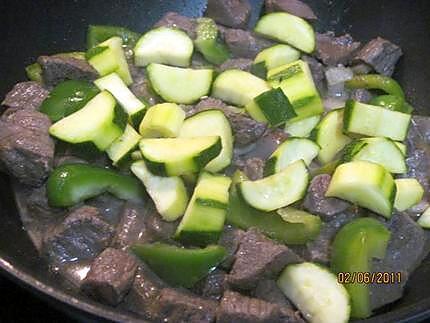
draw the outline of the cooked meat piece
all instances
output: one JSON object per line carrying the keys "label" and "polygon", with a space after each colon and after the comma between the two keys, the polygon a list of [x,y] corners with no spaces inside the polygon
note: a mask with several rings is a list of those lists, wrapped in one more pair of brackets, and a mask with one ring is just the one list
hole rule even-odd
{"label": "cooked meat piece", "polygon": [[196,293],[204,297],[216,300],[220,300],[224,292],[225,286],[225,282],[226,272],[220,269],[216,269],[203,279],[196,284],[193,289]]}
{"label": "cooked meat piece", "polygon": [[48,176],[52,168],[54,155],[54,142],[48,132],[51,122],[47,116],[37,111],[29,109],[9,109],[1,116],[0,123],[0,160],[4,169],[19,180],[23,184],[34,186],[40,186]]}
{"label": "cooked meat piece", "polygon": [[355,89],[351,91],[350,95],[350,99],[358,101],[364,103],[368,103],[373,97],[373,95],[366,89]]}
{"label": "cooked meat piece", "polygon": [[337,67],[330,67],[325,71],[325,75],[327,82],[327,96],[342,99],[344,100],[348,99],[349,93],[345,88],[345,82],[353,78],[353,73],[351,69],[343,66],[339,64]]}
{"label": "cooked meat piece", "polygon": [[235,161],[235,166],[244,172],[247,177],[251,180],[257,180],[263,178],[264,169],[265,165],[265,161],[260,158],[256,157],[252,157],[244,160],[243,159],[239,159]]}
{"label": "cooked meat piece", "polygon": [[383,75],[390,76],[393,74],[396,63],[403,54],[401,48],[387,40],[380,37],[377,37],[369,42],[358,52],[354,58],[354,62],[362,63],[362,62],[366,63],[372,67],[378,73]]}
{"label": "cooked meat piece", "polygon": [[320,92],[323,93],[325,89],[325,77],[324,66],[318,60],[311,56],[307,55],[303,55],[302,54],[301,59],[309,64],[309,67],[315,84]]}
{"label": "cooked meat piece", "polygon": [[207,16],[213,19],[218,23],[229,27],[236,28],[240,28],[245,29],[249,20],[251,13],[251,6],[248,0],[208,0],[207,6],[206,15]]}
{"label": "cooked meat piece", "polygon": [[357,51],[361,44],[360,42],[355,42],[352,37],[348,34],[343,35],[338,37],[335,36],[334,32],[329,31],[323,34],[316,33],[316,57],[322,61],[326,65],[332,66],[336,66],[339,64],[348,65],[351,59],[353,54]]}
{"label": "cooked meat piece", "polygon": [[30,109],[37,110],[50,92],[43,88],[39,83],[31,81],[27,82],[22,82],[18,83],[13,87],[11,91],[7,93],[5,98],[1,104],[10,108],[23,109]]}
{"label": "cooked meat piece", "polygon": [[232,269],[227,277],[227,281],[229,285],[240,290],[249,290],[255,288],[259,280],[266,278],[273,278],[288,264],[299,262],[302,259],[286,246],[277,243],[267,238],[255,229],[249,229],[243,236],[240,243]]}
{"label": "cooked meat piece", "polygon": [[307,19],[314,20],[318,19],[314,12],[308,5],[303,2],[299,0],[265,0],[265,8],[266,12],[271,12],[284,11],[296,16],[298,16]]}
{"label": "cooked meat piece", "polygon": [[227,46],[231,52],[233,56],[241,58],[245,58],[254,59],[257,54],[264,49],[274,45],[274,42],[261,38],[260,38],[250,31],[247,31],[239,29],[224,28],[220,28],[221,34]]}
{"label": "cooked meat piece", "polygon": [[253,64],[253,60],[245,58],[234,58],[226,61],[222,64],[219,66],[218,71],[221,72],[232,69],[237,69],[242,70],[250,73],[251,67]]}
{"label": "cooked meat piece", "polygon": [[175,12],[167,12],[154,26],[154,28],[163,26],[167,27],[171,27],[180,29],[187,33],[193,40],[196,36],[196,23],[195,19],[183,16]]}
{"label": "cooked meat piece", "polygon": [[201,53],[197,52],[193,52],[193,54],[191,58],[191,68],[196,69],[212,69],[214,68],[213,64],[209,63],[204,57]]}
{"label": "cooked meat piece", "polygon": [[245,232],[243,230],[235,228],[227,224],[224,229],[218,242],[219,245],[223,246],[226,250],[227,254],[220,266],[229,271],[235,259],[235,255],[239,247],[240,242]]}
{"label": "cooked meat piece", "polygon": [[358,63],[360,64],[356,64],[350,68],[353,70],[353,71],[355,75],[359,75],[366,74],[370,73],[372,71],[372,67],[368,65],[365,63]]}
{"label": "cooked meat piece", "polygon": [[248,153],[240,158],[245,159],[255,157],[259,158],[263,160],[267,160],[270,156],[278,147],[278,146],[288,138],[288,134],[281,129],[277,128],[270,128],[266,130],[263,136],[258,139],[255,143],[255,147]]}
{"label": "cooked meat piece", "polygon": [[156,211],[155,207],[149,201],[147,205],[138,204],[131,202],[126,202],[124,205],[120,215],[120,221],[116,229],[116,233],[112,243],[116,248],[127,249],[133,244],[138,243],[147,243],[162,240],[168,240],[173,234],[175,230],[175,223],[167,222],[163,221],[160,216]]}
{"label": "cooked meat piece", "polygon": [[121,212],[125,203],[124,201],[108,193],[105,193],[86,201],[87,205],[95,207],[100,211],[105,221],[114,226],[116,226],[121,219]]}
{"label": "cooked meat piece", "polygon": [[90,206],[83,206],[74,210],[65,218],[63,222],[54,228],[45,238],[43,249],[51,264],[55,266],[70,262],[74,262],[80,260],[93,259],[111,243],[114,230],[109,224],[102,219],[98,209]]}
{"label": "cooked meat piece", "polygon": [[99,255],[95,258],[87,275],[81,287],[84,292],[105,303],[112,305],[116,305],[121,302],[133,283],[137,267],[137,262],[134,257],[123,251],[111,248],[107,248]]}
{"label": "cooked meat piece", "polygon": [[331,180],[331,176],[327,174],[321,174],[323,175],[318,175],[313,178],[308,188],[308,191],[304,201],[304,208],[306,209],[311,213],[320,215],[324,221],[328,221],[332,219],[334,215],[342,212],[346,210],[350,205],[349,203],[343,200],[329,197],[324,197],[327,190]]}
{"label": "cooked meat piece", "polygon": [[51,56],[40,56],[37,61],[42,66],[42,75],[44,83],[47,87],[52,87],[65,80],[85,80],[92,81],[98,77],[98,73],[86,60],[60,55],[53,55]]}
{"label": "cooked meat piece", "polygon": [[217,319],[217,323],[256,323],[254,322],[263,323],[305,323],[298,314],[292,310],[278,305],[269,303],[259,299],[247,297],[232,291],[226,291],[222,299],[218,310]]}
{"label": "cooked meat piece", "polygon": [[67,287],[73,290],[79,291],[87,275],[90,270],[92,261],[90,260],[81,260],[83,261],[78,261],[66,263],[59,267],[50,268],[55,274],[61,277],[63,283]]}
{"label": "cooked meat piece", "polygon": [[160,294],[157,301],[160,319],[160,322],[191,323],[209,323],[215,321],[217,305],[216,301],[204,299],[193,295],[186,290],[182,290],[170,288],[164,288]]}
{"label": "cooked meat piece", "polygon": [[291,303],[286,297],[278,286],[275,280],[260,280],[258,283],[254,292],[254,296],[259,299],[263,300],[267,302],[279,305],[285,308],[293,308]]}

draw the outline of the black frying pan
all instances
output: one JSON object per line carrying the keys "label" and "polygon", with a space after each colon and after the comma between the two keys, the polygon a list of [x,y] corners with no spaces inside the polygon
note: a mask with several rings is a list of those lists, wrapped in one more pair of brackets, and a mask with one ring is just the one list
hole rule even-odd
{"label": "black frying pan", "polygon": [[[37,55],[85,49],[85,33],[88,24],[109,24],[125,26],[142,33],[168,11],[175,11],[188,16],[197,16],[203,13],[206,0],[62,0],[36,0],[30,1],[0,0],[0,21],[2,27],[0,31],[0,96],[4,95],[17,81],[25,79],[24,66],[33,62]],[[395,75],[406,91],[409,100],[417,109],[420,114],[428,114],[430,96],[430,0],[304,0],[313,7],[320,19],[317,25],[317,30],[334,30],[339,33],[348,31],[358,40],[365,41],[379,35],[399,44],[405,52]],[[99,304],[65,289],[61,284],[48,274],[25,232],[19,219],[7,176],[0,176],[0,266],[2,272],[75,317],[86,321],[95,320],[129,321],[137,318],[130,315]],[[430,257],[423,264],[410,279],[405,296],[399,301],[379,311],[369,322],[418,321],[430,316]],[[251,0],[255,9],[261,6],[262,0]]]}

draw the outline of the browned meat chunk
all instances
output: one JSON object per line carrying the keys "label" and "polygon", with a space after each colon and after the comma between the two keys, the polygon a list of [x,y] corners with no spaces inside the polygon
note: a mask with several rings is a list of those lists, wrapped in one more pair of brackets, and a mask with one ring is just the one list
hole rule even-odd
{"label": "browned meat chunk", "polygon": [[324,196],[327,190],[331,180],[331,176],[327,174],[322,175],[318,175],[313,178],[308,189],[308,192],[305,198],[304,205],[305,209],[314,214],[317,214],[321,216],[323,220],[330,220],[334,215],[342,212],[346,210],[350,205],[350,204],[340,199],[334,198],[329,198]]}
{"label": "browned meat chunk", "polygon": [[86,201],[86,205],[92,206],[97,208],[101,213],[105,221],[114,226],[117,226],[121,218],[121,212],[125,203],[124,201],[116,197],[109,193],[104,193]]}
{"label": "browned meat chunk", "polygon": [[303,2],[299,0],[265,0],[265,8],[267,12],[285,11],[293,15],[308,19],[314,20],[318,18],[313,11],[308,5]]}
{"label": "browned meat chunk", "polygon": [[298,314],[289,308],[285,308],[276,304],[272,304],[259,299],[247,297],[235,292],[230,291],[226,291],[222,299],[218,310],[217,321],[219,323],[269,323],[305,323]]}
{"label": "browned meat chunk", "polygon": [[107,248],[94,260],[88,273],[81,287],[83,291],[101,301],[111,305],[116,305],[121,302],[131,286],[134,279],[137,267],[137,263],[134,257],[123,251],[111,248]]}
{"label": "browned meat chunk", "polygon": [[260,38],[253,33],[252,32],[239,29],[223,28],[219,28],[226,44],[233,56],[243,58],[247,58],[254,59],[257,54],[264,49],[274,45],[274,42],[261,38]]}
{"label": "browned meat chunk", "polygon": [[242,170],[247,177],[251,180],[257,180],[263,178],[265,163],[261,158],[256,157],[252,157],[244,160],[242,159],[235,161],[235,166]]}
{"label": "browned meat chunk", "polygon": [[261,279],[270,278],[274,278],[287,264],[299,262],[302,259],[286,246],[277,243],[267,238],[255,229],[249,229],[244,235],[241,240],[239,248],[236,254],[236,259],[233,265],[232,269],[227,277],[227,281],[230,286],[242,290],[249,290],[255,288],[257,284]]}
{"label": "browned meat chunk", "polygon": [[253,64],[253,60],[245,58],[234,58],[226,61],[221,65],[219,66],[218,71],[221,72],[232,69],[237,69],[242,70],[250,73],[251,67]]}
{"label": "browned meat chunk", "polygon": [[206,15],[214,20],[218,23],[229,27],[236,28],[245,28],[249,20],[251,12],[251,6],[248,0],[208,0]]}
{"label": "browned meat chunk", "polygon": [[337,37],[336,38],[334,32],[327,32],[323,34],[317,34],[316,37],[317,42],[316,49],[316,55],[325,65],[336,66],[339,64],[347,65],[350,61],[354,53],[360,47],[361,43],[359,42],[355,42],[351,36],[347,34]]}
{"label": "browned meat chunk", "polygon": [[288,134],[281,129],[277,128],[271,128],[267,129],[263,136],[262,136],[256,141],[253,149],[240,158],[245,159],[255,157],[263,160],[267,160],[271,155],[278,147],[282,143],[288,138]]}
{"label": "browned meat chunk", "polygon": [[235,259],[235,255],[239,247],[240,242],[245,232],[241,230],[228,225],[229,226],[225,226],[221,236],[218,243],[226,249],[227,254],[224,260],[221,264],[221,267],[227,270],[230,269]]}
{"label": "browned meat chunk", "polygon": [[37,111],[29,109],[9,109],[1,116],[0,123],[0,161],[6,171],[18,179],[21,183],[33,186],[40,186],[48,176],[52,168],[54,155],[54,142],[48,132],[51,122],[47,116]]}
{"label": "browned meat chunk", "polygon": [[216,269],[202,280],[197,283],[193,290],[198,294],[204,297],[216,300],[220,300],[224,292],[225,286],[225,281],[226,273],[222,270]]}
{"label": "browned meat chunk", "polygon": [[6,96],[1,104],[10,108],[23,109],[30,109],[37,110],[50,92],[45,89],[37,82],[30,81],[26,82],[17,83],[12,89]]}
{"label": "browned meat chunk", "polygon": [[171,27],[180,29],[187,33],[193,40],[196,36],[196,27],[197,25],[195,19],[183,16],[175,12],[167,12],[153,27],[159,27],[163,26],[166,27]]}
{"label": "browned meat chunk", "polygon": [[254,292],[254,296],[267,302],[279,305],[286,308],[292,308],[292,304],[290,302],[285,296],[274,280],[260,280],[258,283],[256,288]]}
{"label": "browned meat chunk", "polygon": [[380,37],[377,37],[368,43],[358,52],[354,58],[354,61],[358,63],[363,62],[371,66],[378,73],[383,75],[390,76],[393,74],[396,63],[403,54],[401,48],[387,40]]}
{"label": "browned meat chunk", "polygon": [[68,80],[85,80],[92,81],[98,77],[98,73],[92,66],[88,64],[86,60],[62,55],[43,56],[40,56],[37,61],[42,66],[42,76],[45,85],[50,87],[54,86],[63,81]]}
{"label": "browned meat chunk", "polygon": [[373,97],[373,95],[366,89],[355,89],[351,91],[350,96],[351,99],[354,100],[364,103],[368,103]]}

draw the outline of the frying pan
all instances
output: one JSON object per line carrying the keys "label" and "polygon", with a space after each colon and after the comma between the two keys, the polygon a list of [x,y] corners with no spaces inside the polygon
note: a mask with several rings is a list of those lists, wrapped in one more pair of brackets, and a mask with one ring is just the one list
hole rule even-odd
{"label": "frying pan", "polygon": [[[104,24],[121,25],[143,33],[167,11],[175,11],[188,16],[198,16],[202,14],[206,4],[206,0],[77,0],[59,1],[51,0],[17,1],[2,0],[0,4],[0,19],[2,27],[0,34],[1,45],[0,56],[0,96],[4,95],[17,81],[25,79],[24,66],[33,62],[38,55],[84,49],[87,24]],[[430,95],[430,0],[305,0],[316,12],[320,19],[316,25],[317,31],[333,30],[338,33],[349,32],[356,39],[366,41],[379,35],[401,45],[405,54],[398,66],[395,76],[404,87],[409,100],[420,114],[428,114]],[[0,263],[1,273],[13,279],[52,304],[80,320],[91,321],[132,321],[138,319],[132,315],[97,303],[64,287],[55,277],[47,274],[47,268],[39,258],[20,222],[7,176],[0,175]],[[378,311],[368,322],[420,321],[430,316],[430,258],[428,258],[410,279],[405,295],[401,300]],[[254,22],[263,1],[251,0],[254,8]]]}

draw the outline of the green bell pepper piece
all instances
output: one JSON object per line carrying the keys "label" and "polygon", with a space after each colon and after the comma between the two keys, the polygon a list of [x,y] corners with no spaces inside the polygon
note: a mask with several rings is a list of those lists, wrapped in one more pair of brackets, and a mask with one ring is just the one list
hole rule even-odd
{"label": "green bell pepper piece", "polygon": [[201,52],[205,59],[209,62],[217,65],[221,64],[229,58],[230,54],[226,46],[222,43],[218,41],[218,28],[215,22],[210,18],[200,18],[197,25],[196,32],[197,36],[194,42],[197,49]]}
{"label": "green bell pepper piece", "polygon": [[382,95],[380,96],[374,97],[369,103],[369,104],[384,107],[391,110],[410,114],[413,110],[412,106],[399,97],[392,95]]}
{"label": "green bell pepper piece", "polygon": [[226,252],[223,247],[216,245],[209,246],[203,249],[188,249],[162,243],[154,243],[152,244],[137,244],[132,247],[132,251],[143,261],[162,279],[173,286],[180,286],[189,288],[213,271],[216,267],[226,256]]}
{"label": "green bell pepper piece", "polygon": [[29,80],[34,81],[41,83],[42,83],[42,70],[41,65],[37,63],[33,63],[33,64],[26,66],[25,70],[26,72],[26,74]]}
{"label": "green bell pepper piece", "polygon": [[133,48],[140,37],[140,34],[123,27],[116,26],[102,25],[90,25],[87,32],[87,49],[91,49],[100,43],[112,37],[116,36],[121,37],[125,46]]}
{"label": "green bell pepper piece", "polygon": [[387,93],[398,97],[404,101],[405,97],[404,93],[401,87],[398,82],[391,78],[377,74],[369,74],[365,75],[358,75],[354,76],[351,80],[346,81],[346,86],[351,89],[361,88],[382,90]]}
{"label": "green bell pepper piece", "polygon": [[351,316],[357,318],[365,318],[371,315],[368,284],[358,282],[352,282],[354,276],[358,273],[364,273],[371,272],[371,262],[372,258],[384,258],[387,246],[391,233],[382,223],[372,218],[359,218],[345,225],[337,234],[332,246],[332,257],[331,262],[332,270],[336,273],[347,273],[351,275],[351,283],[345,285],[350,295],[352,305],[351,312]]}
{"label": "green bell pepper piece", "polygon": [[134,177],[120,174],[112,170],[85,164],[68,164],[57,167],[50,175],[47,182],[47,194],[49,205],[56,207],[69,207],[85,200],[107,192],[121,199],[127,200],[140,201],[144,199],[145,195],[144,189],[140,182]]}
{"label": "green bell pepper piece", "polygon": [[47,98],[43,102],[40,108],[40,112],[44,113],[50,118],[53,123],[83,108],[87,103],[89,101],[99,93],[99,89],[93,84],[85,81],[75,80],[68,80],[59,84],[52,90]]}

